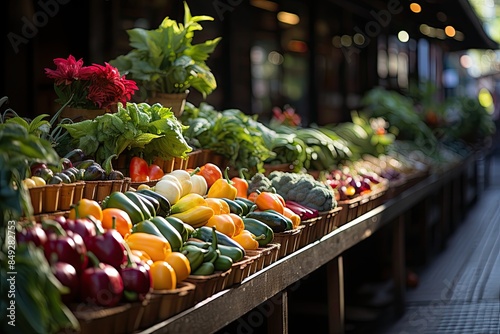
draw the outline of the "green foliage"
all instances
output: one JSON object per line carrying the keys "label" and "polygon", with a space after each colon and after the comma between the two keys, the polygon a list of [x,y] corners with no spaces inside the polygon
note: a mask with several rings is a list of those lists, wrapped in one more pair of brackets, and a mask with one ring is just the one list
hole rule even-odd
{"label": "green foliage", "polygon": [[423,152],[430,154],[435,151],[438,141],[433,132],[422,119],[416,110],[414,102],[411,98],[394,91],[390,91],[380,87],[375,87],[366,93],[362,100],[363,107],[362,111],[366,116],[371,118],[380,117],[386,120],[390,124],[389,132],[394,134],[397,140],[410,140],[415,142]]}
{"label": "green foliage", "polygon": [[181,121],[188,127],[184,133],[185,138],[197,147],[201,147],[205,149],[211,149],[216,153],[222,155],[228,159],[231,166],[238,170],[242,168],[247,168],[250,175],[264,171],[263,165],[265,160],[274,156],[272,148],[266,145],[266,136],[263,136],[261,128],[254,116],[248,116],[241,111],[236,109],[229,109],[222,111],[217,111],[211,106],[205,103],[201,103],[199,108],[187,102],[185,109],[181,117]]}
{"label": "green foliage", "polygon": [[217,86],[216,80],[206,62],[210,55],[215,49],[221,39],[220,37],[197,44],[192,44],[194,33],[203,29],[199,22],[206,21],[214,21],[211,16],[192,16],[188,4],[184,2],[185,11],[183,24],[166,17],[157,29],[149,30],[138,28],[127,30],[132,50],[128,53],[110,61],[111,65],[115,66],[122,74],[126,74],[129,79],[135,80],[139,87],[142,95],[154,96],[155,92],[166,93],[182,93],[192,87],[200,92],[205,97],[213,91]]}
{"label": "green foliage", "polygon": [[124,152],[134,155],[141,156],[148,161],[152,161],[156,157],[168,159],[175,157],[185,157],[192,149],[185,140],[182,134],[186,127],[179,122],[170,109],[157,104],[150,105],[146,103],[129,103],[124,107],[119,103],[118,113],[107,113],[92,120],[87,120],[71,124],[60,125],[67,130],[72,138],[74,146],[83,150],[86,154],[94,157],[97,162],[101,164],[110,156],[114,154],[119,155]]}

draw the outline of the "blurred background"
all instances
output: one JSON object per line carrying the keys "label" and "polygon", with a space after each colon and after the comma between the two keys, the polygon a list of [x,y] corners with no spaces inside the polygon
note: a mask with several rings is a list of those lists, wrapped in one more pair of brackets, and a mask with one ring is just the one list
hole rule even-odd
{"label": "blurred background", "polygon": [[[278,0],[202,1],[187,0],[193,15],[211,15],[215,21],[203,23],[204,30],[195,37],[204,40],[221,36],[222,40],[208,62],[217,80],[218,88],[205,100],[219,109],[237,108],[248,114],[258,114],[263,119],[271,118],[273,106],[292,105],[301,116],[304,124],[323,124],[348,120],[351,110],[358,108],[364,94],[377,85],[404,93],[415,89],[424,90],[431,83],[433,87],[430,97],[436,101],[455,96],[477,96],[496,121],[498,117],[500,55],[498,49],[500,35],[497,0],[423,0],[417,1],[339,0],[317,1]],[[183,5],[182,0],[108,0],[73,1],[65,0],[8,0],[1,3],[3,42],[0,58],[0,92],[9,98],[9,106],[20,114],[28,117],[44,113],[53,114],[57,108],[52,82],[44,75],[44,68],[53,66],[53,59],[71,54],[88,64],[108,61],[130,50],[126,30],[135,27],[156,28],[166,16],[182,21]],[[192,92],[187,100],[195,104],[203,100],[197,92]]]}

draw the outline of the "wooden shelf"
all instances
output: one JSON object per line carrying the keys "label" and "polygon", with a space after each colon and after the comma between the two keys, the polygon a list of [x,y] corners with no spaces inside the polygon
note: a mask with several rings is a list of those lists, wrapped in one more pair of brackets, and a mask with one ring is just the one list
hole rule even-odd
{"label": "wooden shelf", "polygon": [[[143,333],[202,333],[216,332],[267,300],[272,300],[278,307],[286,298],[286,288],[294,284],[300,284],[300,280],[326,264],[337,270],[342,266],[341,256],[343,252],[371,236],[385,225],[393,224],[394,248],[394,275],[396,291],[395,306],[404,309],[404,269],[404,214],[428,195],[436,193],[445,185],[456,180],[461,180],[476,163],[476,155],[471,155],[460,164],[438,174],[433,174],[376,208],[338,228],[314,243],[309,244],[243,280],[240,285],[220,292],[177,315],[140,332]],[[343,331],[343,299],[341,293],[335,295],[337,300],[332,301],[336,305],[330,305],[335,317],[340,317],[337,326]],[[334,289],[343,289],[341,273],[339,269],[339,279]],[[286,324],[278,324],[278,328],[286,328]],[[278,308],[286,313],[286,306]],[[276,317],[282,322],[285,317]]]}

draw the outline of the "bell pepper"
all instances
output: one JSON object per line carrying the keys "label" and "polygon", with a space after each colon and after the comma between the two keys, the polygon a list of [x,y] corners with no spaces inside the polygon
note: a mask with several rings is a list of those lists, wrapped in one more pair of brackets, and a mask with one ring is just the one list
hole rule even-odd
{"label": "bell pepper", "polygon": [[116,190],[106,197],[101,204],[103,209],[108,208],[117,208],[122,210],[126,212],[129,216],[133,224],[143,221],[145,218],[140,208],[131,200],[123,193]]}
{"label": "bell pepper", "polygon": [[194,207],[201,205],[207,206],[207,202],[203,196],[195,193],[191,193],[181,197],[171,208],[171,214],[174,214],[186,211]]}
{"label": "bell pepper", "polygon": [[160,261],[154,261],[150,268],[150,272],[152,279],[152,285],[154,290],[172,290],[176,288],[177,284],[177,277],[174,269],[167,261],[162,260]]}
{"label": "bell pepper", "polygon": [[42,227],[47,235],[47,239],[43,246],[44,254],[46,258],[50,263],[59,262],[63,262],[71,264],[79,274],[88,266],[87,248],[82,236],[71,231],[65,231],[58,222],[48,219],[42,219]]}
{"label": "bell pepper", "polygon": [[222,199],[220,198],[205,198],[205,200],[207,204],[207,206],[211,207],[214,211],[214,215],[231,213],[230,212],[230,208],[228,203]]}
{"label": "bell pepper", "polygon": [[118,270],[123,281],[124,289],[123,295],[127,301],[143,301],[152,290],[152,278],[149,271],[149,265],[145,265],[144,263],[137,263],[132,261],[132,254],[130,249],[127,249],[127,264]]}
{"label": "bell pepper", "polygon": [[149,167],[147,161],[139,157],[133,157],[130,162],[129,169],[130,176],[132,182],[148,182],[149,180]]}
{"label": "bell pepper", "polygon": [[237,189],[232,185],[232,181],[229,179],[228,174],[229,167],[226,167],[224,174],[224,178],[219,179],[213,183],[213,185],[209,188],[208,192],[207,197],[224,198],[232,200],[236,198],[237,193]]}
{"label": "bell pepper", "polygon": [[200,175],[205,178],[208,188],[210,188],[215,182],[223,177],[223,174],[220,168],[216,165],[212,163],[207,163],[202,166],[201,165],[199,172],[196,174]]}
{"label": "bell pepper", "polygon": [[245,227],[244,222],[242,217],[236,214],[232,213],[231,213],[228,215],[232,218],[234,225],[235,223],[235,231],[234,235],[236,235],[240,233],[241,231],[245,229]]}
{"label": "bell pepper", "polygon": [[243,171],[248,171],[248,169],[246,168],[241,168],[239,171],[239,177],[233,177],[231,180],[233,185],[237,190],[237,197],[247,198],[248,194],[247,194],[249,186],[247,181],[243,174]]}
{"label": "bell pepper", "polygon": [[228,214],[220,214],[218,215],[214,215],[209,219],[205,225],[206,226],[211,227],[215,227],[217,231],[218,231],[230,237],[234,236],[236,231],[236,227],[232,217]]}
{"label": "bell pepper", "polygon": [[85,243],[88,251],[92,252],[100,261],[119,269],[121,265],[127,261],[125,247],[123,244],[124,239],[120,233],[115,228],[117,223],[113,223],[112,229],[108,229],[102,234],[99,230],[96,235],[85,239]]}
{"label": "bell pepper", "polygon": [[68,289],[68,293],[61,294],[61,300],[67,305],[73,302],[77,301],[79,295],[80,287],[80,280],[75,268],[71,264],[63,262],[56,262],[51,264],[51,270],[54,275],[62,285]]}
{"label": "bell pepper", "polygon": [[242,246],[245,250],[253,250],[258,248],[259,244],[258,240],[265,237],[264,235],[257,237],[247,230],[242,230],[239,234],[232,237],[232,239]]}
{"label": "bell pepper", "polygon": [[136,249],[144,252],[148,254],[152,261],[163,261],[168,253],[172,251],[169,242],[163,238],[150,234],[142,232],[138,232],[136,233],[131,233],[125,237],[125,241],[130,248],[132,250]]}
{"label": "bell pepper", "polygon": [[283,214],[284,210],[284,206],[282,201],[277,197],[277,194],[271,192],[263,191],[259,193],[255,199],[255,202],[259,210],[263,211],[268,210],[273,210],[282,214]]}
{"label": "bell pepper", "polygon": [[175,214],[171,214],[170,217],[178,218],[185,223],[190,225],[196,228],[205,225],[208,220],[214,215],[213,209],[208,206],[203,205],[199,205],[182,212]]}
{"label": "bell pepper", "polygon": [[92,266],[84,270],[80,279],[81,285],[80,289],[82,301],[92,304],[108,307],[116,306],[119,302],[121,300],[124,288],[122,279],[117,269],[107,264],[99,262],[96,256],[92,252],[88,252],[87,255],[91,260]]}
{"label": "bell pepper", "polygon": [[286,207],[284,209],[283,215],[291,220],[292,222],[293,229],[297,228],[300,224],[301,223],[301,219],[300,216],[295,213],[290,209]]}

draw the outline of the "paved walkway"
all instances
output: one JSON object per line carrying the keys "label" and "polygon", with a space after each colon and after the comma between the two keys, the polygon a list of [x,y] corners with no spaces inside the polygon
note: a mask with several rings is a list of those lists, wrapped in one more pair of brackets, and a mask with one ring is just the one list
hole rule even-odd
{"label": "paved walkway", "polygon": [[500,334],[500,155],[493,156],[490,172],[490,184],[485,186],[477,201],[460,224],[449,238],[445,249],[431,258],[419,274],[419,285],[415,288],[407,290],[406,301],[406,310],[403,316],[396,320],[389,320],[388,324],[370,332],[381,334],[412,334],[416,333],[435,334]]}

